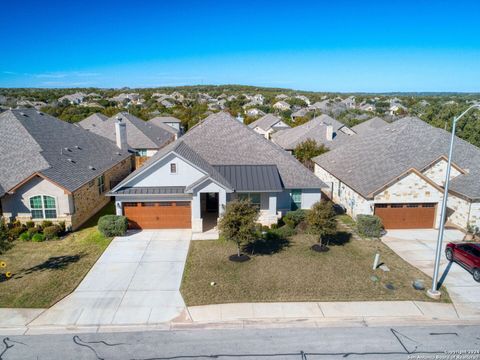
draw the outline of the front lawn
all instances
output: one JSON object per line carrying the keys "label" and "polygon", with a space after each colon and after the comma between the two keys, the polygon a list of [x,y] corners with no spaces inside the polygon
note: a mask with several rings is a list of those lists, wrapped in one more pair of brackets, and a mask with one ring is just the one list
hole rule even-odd
{"label": "front lawn", "polygon": [[[431,280],[417,269],[405,262],[380,241],[347,239],[349,234],[341,233],[341,240],[336,244],[330,246],[330,251],[323,253],[315,252],[309,249],[314,242],[310,235],[302,234],[293,236],[288,244],[277,252],[270,255],[253,255],[250,261],[243,263],[236,263],[228,260],[228,256],[236,252],[235,244],[222,242],[218,240],[206,241],[192,241],[182,283],[181,292],[188,306],[222,303],[245,302],[275,302],[330,301],[429,300],[424,291],[413,290],[411,283],[415,279],[423,279],[427,288],[430,284]],[[385,272],[380,269],[372,270],[373,259],[376,252],[381,253],[381,261],[387,265],[391,272]],[[448,294],[444,293],[442,297],[443,301],[449,301]],[[394,290],[386,289],[387,284],[393,285]],[[377,281],[371,279],[375,274]],[[212,281],[217,285],[211,286]]]}
{"label": "front lawn", "polygon": [[63,239],[40,242],[25,241],[15,240],[13,247],[4,254],[0,256],[0,260],[7,262],[7,270],[13,273],[13,278],[6,280],[0,277],[0,307],[46,308],[52,305],[73,291],[106,248],[112,239],[106,238],[97,230],[96,223],[101,215],[114,213],[113,203],[109,203],[80,230],[70,234]]}

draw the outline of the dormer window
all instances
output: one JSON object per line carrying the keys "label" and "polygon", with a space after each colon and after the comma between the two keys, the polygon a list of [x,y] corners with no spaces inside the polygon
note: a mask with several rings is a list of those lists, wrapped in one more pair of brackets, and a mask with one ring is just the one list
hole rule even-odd
{"label": "dormer window", "polygon": [[176,174],[177,172],[177,164],[175,163],[170,163],[170,173],[172,174]]}

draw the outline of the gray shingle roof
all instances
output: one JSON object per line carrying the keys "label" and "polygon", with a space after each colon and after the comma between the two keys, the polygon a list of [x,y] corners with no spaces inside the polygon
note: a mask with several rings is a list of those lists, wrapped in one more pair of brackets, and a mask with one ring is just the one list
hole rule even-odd
{"label": "gray shingle roof", "polygon": [[178,134],[180,131],[167,124],[168,123],[181,123],[181,121],[180,120],[170,116],[164,117],[158,116],[149,120],[148,123],[159,127],[173,134]]}
{"label": "gray shingle roof", "polygon": [[32,109],[23,109],[19,110],[10,110],[0,114],[0,186],[3,190],[0,193],[8,191],[27,178],[37,172],[47,177],[70,191],[74,191],[87,182],[97,177],[116,164],[131,156],[128,152],[119,150],[113,143],[78,126],[60,120]]}
{"label": "gray shingle roof", "polygon": [[[346,145],[313,159],[316,163],[365,197],[373,193],[411,168],[421,171],[442,156],[448,156],[448,152],[451,134],[441,129],[433,127],[418,118],[412,117],[406,117],[379,129],[365,136],[355,137]],[[480,199],[480,149],[469,143],[457,137],[455,142],[453,162],[469,172],[453,179],[450,186],[452,190],[471,199]]]}
{"label": "gray shingle roof", "polygon": [[155,126],[132,115],[125,112],[122,112],[102,122],[93,127],[88,128],[88,130],[115,142],[115,124],[117,117],[121,117],[126,124],[127,136],[127,142],[130,147],[134,149],[157,149],[161,148],[170,142],[174,140],[174,135],[162,128]]}
{"label": "gray shingle roof", "polygon": [[364,135],[370,133],[370,131],[379,129],[388,124],[389,123],[379,117],[374,117],[357,125],[350,128],[354,131],[359,135]]}
{"label": "gray shingle roof", "polygon": [[[338,130],[345,125],[327,115],[321,115],[299,126],[284,130],[283,130],[272,135],[272,141],[287,150],[293,150],[299,144],[309,139],[315,140],[319,144],[323,144],[330,149],[343,145],[349,138],[349,136]],[[327,140],[326,137],[327,124],[333,125],[334,136],[332,141]]]}
{"label": "gray shingle roof", "polygon": [[[125,179],[119,187],[126,183],[140,171],[143,171],[170,152],[175,152],[200,168],[221,184],[233,190],[234,186],[220,173],[218,166],[245,165],[262,165],[275,166],[285,189],[299,189],[306,188],[319,189],[327,186],[292,156],[284,150],[266,139],[235,119],[227,113],[221,112],[209,116],[191,129],[180,139],[160,150],[138,170]],[[272,171],[272,168],[268,167],[268,171]]]}
{"label": "gray shingle roof", "polygon": [[260,191],[267,192],[281,192],[283,189],[282,183],[276,165],[215,165],[214,167],[232,186],[236,191],[245,192],[251,191],[252,192]]}
{"label": "gray shingle roof", "polygon": [[[262,117],[258,119],[250,124],[248,126],[253,129],[256,127],[258,127],[265,131],[267,131],[271,129],[274,125],[282,121],[282,119],[272,114],[267,114]],[[284,127],[289,129],[289,126]]]}
{"label": "gray shingle roof", "polygon": [[95,127],[102,123],[108,119],[108,117],[100,113],[94,113],[78,123],[79,125],[85,129],[90,130],[90,128]]}

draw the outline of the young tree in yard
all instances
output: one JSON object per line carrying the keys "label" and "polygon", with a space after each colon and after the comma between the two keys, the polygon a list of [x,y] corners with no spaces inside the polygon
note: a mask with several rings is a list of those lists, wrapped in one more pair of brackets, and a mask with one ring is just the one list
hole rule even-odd
{"label": "young tree in yard", "polygon": [[0,222],[0,254],[4,253],[7,250],[11,247],[11,243],[9,238],[7,229],[3,222],[1,220]]}
{"label": "young tree in yard", "polygon": [[[332,203],[328,201],[320,201],[315,203],[310,211],[307,216],[307,223],[308,223],[310,232],[318,236],[320,246],[316,246],[312,247],[315,251],[317,247],[321,249],[319,250],[324,250],[328,248],[328,237],[334,235],[336,232],[336,227],[337,225],[335,217],[336,215]],[[327,243],[324,241],[327,240]]]}
{"label": "young tree in yard", "polygon": [[314,165],[311,159],[317,156],[327,152],[329,150],[322,144],[317,144],[315,140],[311,139],[307,139],[307,140],[297,145],[293,152],[294,156],[303,164],[308,168],[313,171]]}
{"label": "young tree in yard", "polygon": [[235,200],[228,203],[225,209],[225,211],[219,223],[220,235],[227,240],[235,242],[237,245],[237,253],[236,257],[239,261],[241,258],[241,247],[254,239],[255,233],[255,226],[259,213],[257,207],[253,206],[249,200]]}

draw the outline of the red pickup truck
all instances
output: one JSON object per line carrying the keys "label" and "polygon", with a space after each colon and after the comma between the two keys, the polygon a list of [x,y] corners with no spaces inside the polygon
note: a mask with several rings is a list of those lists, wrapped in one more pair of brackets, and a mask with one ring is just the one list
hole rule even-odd
{"label": "red pickup truck", "polygon": [[458,263],[472,273],[473,277],[475,281],[480,282],[480,243],[470,243],[464,242],[462,243],[448,243],[445,250],[446,258],[450,261],[454,261]]}

